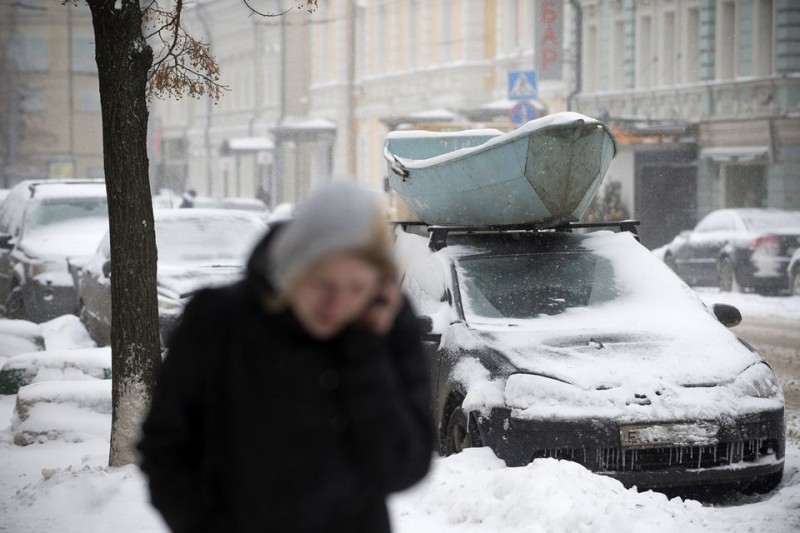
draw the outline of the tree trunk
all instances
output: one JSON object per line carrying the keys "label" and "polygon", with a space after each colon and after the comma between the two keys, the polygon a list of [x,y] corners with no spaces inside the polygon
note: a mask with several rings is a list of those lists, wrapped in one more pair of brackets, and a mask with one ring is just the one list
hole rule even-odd
{"label": "tree trunk", "polygon": [[109,212],[111,255],[112,331],[113,411],[109,463],[112,467],[136,462],[135,444],[138,440],[141,421],[146,413],[160,362],[160,351],[156,286],[156,249],[146,147],[148,113],[146,97],[147,76],[153,61],[153,53],[142,34],[142,16],[138,0],[87,0],[92,14],[102,113],[104,165]]}

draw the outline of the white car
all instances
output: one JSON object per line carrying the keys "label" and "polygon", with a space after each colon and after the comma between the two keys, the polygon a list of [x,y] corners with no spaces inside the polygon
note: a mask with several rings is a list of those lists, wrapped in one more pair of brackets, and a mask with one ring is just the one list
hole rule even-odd
{"label": "white car", "polygon": [[[244,210],[195,209],[155,210],[154,216],[158,257],[157,273],[159,310],[162,340],[166,340],[176,320],[188,299],[201,288],[231,283],[241,277],[253,246],[266,231],[266,225],[260,216]],[[101,242],[95,254],[76,275],[79,279],[79,315],[93,339],[101,346],[109,344],[111,325],[111,265],[109,241],[107,235]]]}

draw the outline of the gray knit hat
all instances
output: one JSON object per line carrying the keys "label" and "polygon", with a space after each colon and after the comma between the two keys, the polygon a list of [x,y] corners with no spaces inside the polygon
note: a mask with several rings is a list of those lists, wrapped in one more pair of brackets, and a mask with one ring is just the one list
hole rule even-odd
{"label": "gray knit hat", "polygon": [[364,248],[370,245],[375,236],[377,224],[385,223],[385,212],[381,197],[376,193],[350,182],[333,182],[319,188],[298,206],[292,221],[276,237],[267,253],[267,276],[279,293],[284,293],[294,281],[319,259],[330,253]]}

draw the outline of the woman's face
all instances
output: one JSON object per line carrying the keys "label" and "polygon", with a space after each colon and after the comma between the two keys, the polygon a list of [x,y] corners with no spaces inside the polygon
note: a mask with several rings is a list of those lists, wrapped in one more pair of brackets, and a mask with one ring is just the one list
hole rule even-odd
{"label": "woman's face", "polygon": [[295,285],[288,296],[289,305],[305,330],[313,337],[320,340],[332,338],[344,328],[358,319],[378,292],[379,284],[379,272],[374,266],[355,256],[343,253],[329,255],[314,264]]}

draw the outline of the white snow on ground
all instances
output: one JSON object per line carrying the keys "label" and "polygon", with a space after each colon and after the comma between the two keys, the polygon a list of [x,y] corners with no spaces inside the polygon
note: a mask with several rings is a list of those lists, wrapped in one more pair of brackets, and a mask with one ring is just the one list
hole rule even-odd
{"label": "white snow on ground", "polygon": [[[448,458],[435,460],[431,474],[419,485],[390,499],[390,510],[395,533],[552,533],[581,531],[590,532],[761,532],[781,533],[800,530],[800,448],[796,442],[789,442],[784,479],[780,487],[768,495],[745,497],[725,506],[707,506],[691,500],[671,499],[657,493],[626,489],[615,480],[594,474],[577,464],[549,459],[538,460],[526,467],[508,468],[487,449],[476,449]],[[144,532],[161,533],[167,531],[158,514],[149,506],[145,479],[136,467],[107,468],[109,441],[104,433],[111,416],[93,409],[93,402],[51,403],[46,416],[78,431],[81,437],[77,443],[74,434],[21,446],[13,444],[12,418],[16,396],[0,396],[0,531],[82,533],[90,531],[123,533]],[[776,298],[763,302],[751,295],[737,295],[741,309],[754,309],[768,316],[785,313],[784,303],[800,317],[800,302]],[[75,329],[65,328],[62,336],[50,337],[50,341],[61,348],[74,342]],[[97,398],[96,386],[85,396]],[[83,379],[85,383],[95,383],[99,380]]]}

